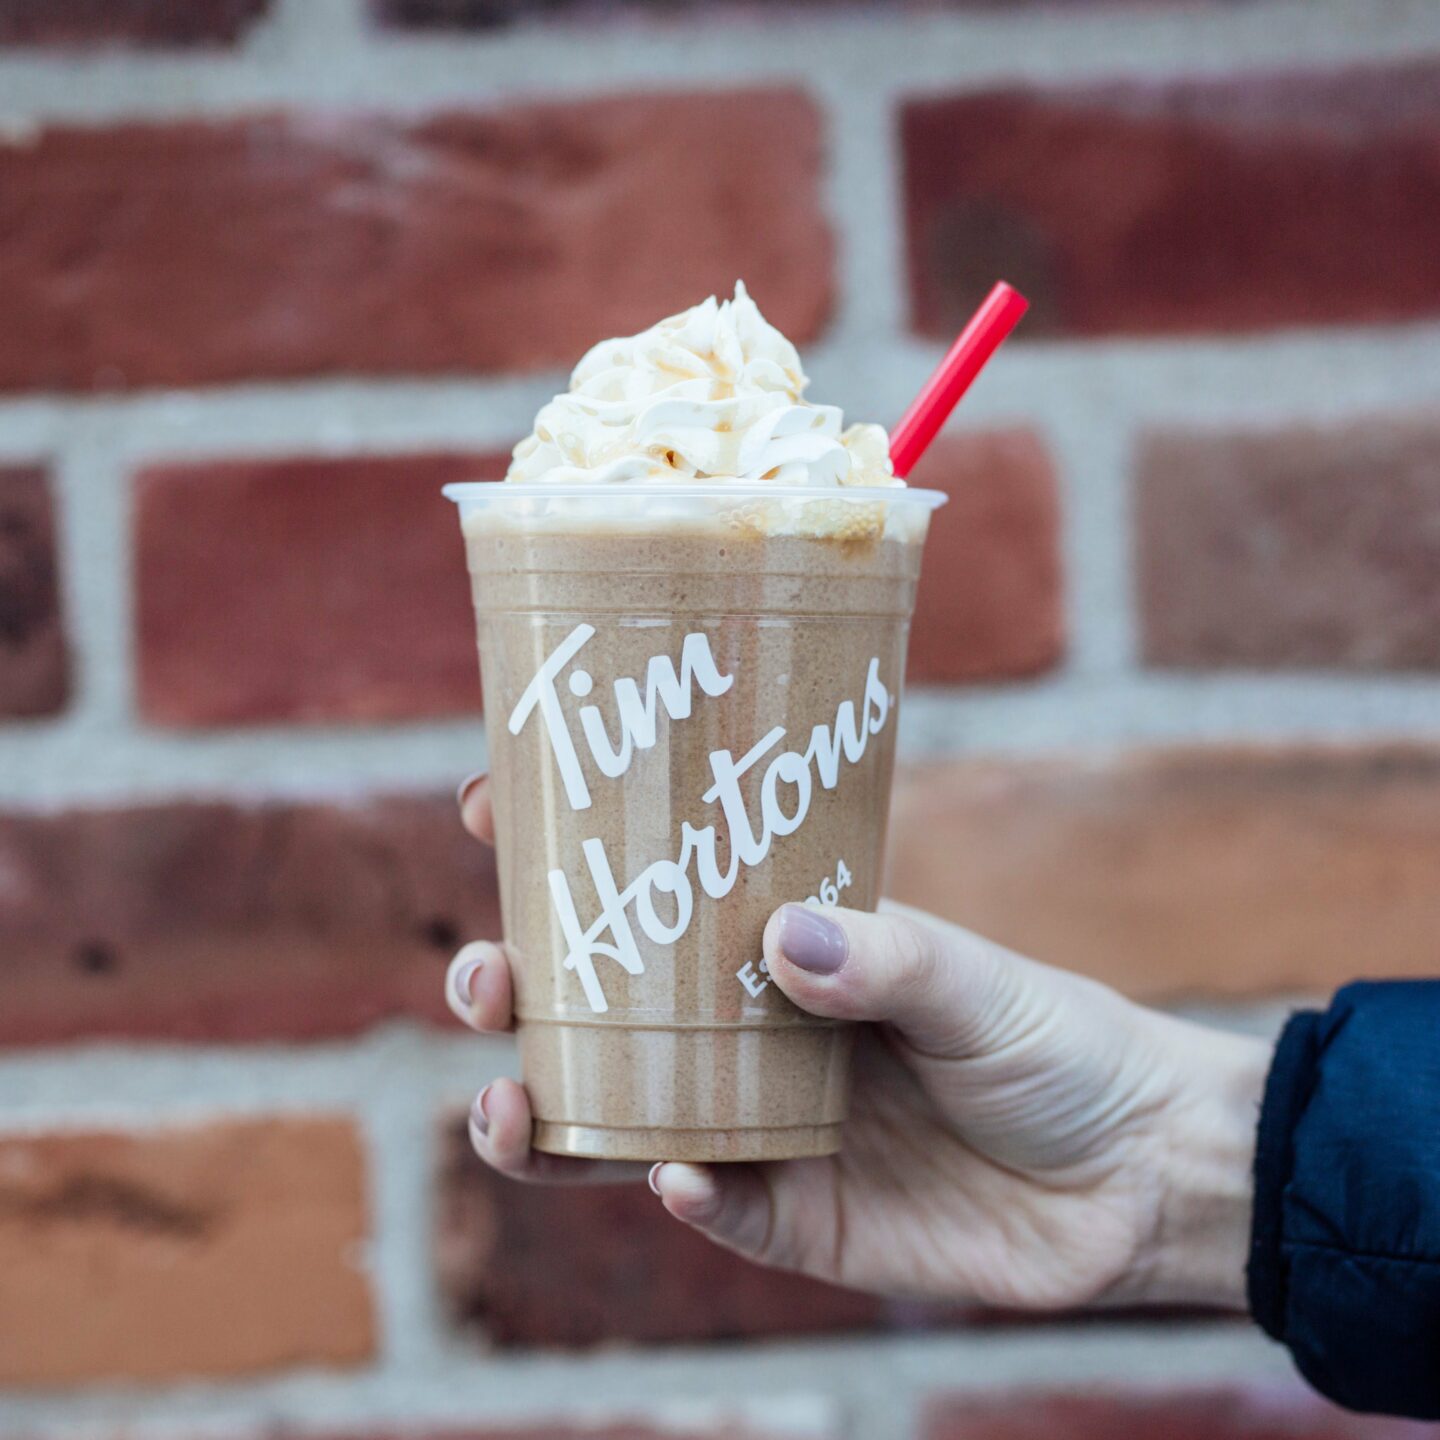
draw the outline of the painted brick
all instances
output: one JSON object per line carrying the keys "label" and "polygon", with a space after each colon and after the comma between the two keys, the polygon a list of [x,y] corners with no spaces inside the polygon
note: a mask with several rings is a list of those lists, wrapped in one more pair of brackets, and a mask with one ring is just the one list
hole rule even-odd
{"label": "painted brick", "polygon": [[1150,80],[1070,89],[1017,88],[908,102],[901,117],[912,324],[923,334],[949,339],[1001,273],[1033,301],[1023,336],[1255,331],[1285,326],[1384,322],[1440,313],[1440,64],[1419,63],[1337,71]]}
{"label": "painted brick", "polygon": [[1352,978],[1436,974],[1440,900],[1433,879],[1440,864],[1440,748],[1205,749],[932,765],[899,775],[891,828],[890,893],[1038,958],[1085,972],[1144,998],[1249,996],[1325,991]]}
{"label": "painted brick", "polygon": [[0,719],[53,714],[64,707],[69,689],[67,650],[59,592],[55,526],[48,478],[39,467],[0,467]]}
{"label": "painted brick", "polygon": [[[180,123],[49,129],[0,141],[0,389],[103,390],[329,374],[483,372],[567,365],[599,338],[636,330],[743,277],[770,318],[797,342],[816,337],[831,307],[833,246],[820,202],[821,134],[817,108],[798,90],[741,90],[704,95],[649,95],[421,116],[300,113]],[[684,223],[646,223],[658,194]]]}
{"label": "painted brick", "polygon": [[493,854],[461,832],[452,796],[382,798],[353,803],[169,804],[105,811],[17,814],[0,817],[0,936],[5,1002],[0,1007],[0,1044],[42,1043],[92,1035],[234,1040],[300,1039],[351,1032],[398,1013],[446,1019],[442,990],[445,963],[463,940],[499,935]]}
{"label": "painted brick", "polygon": [[1064,647],[1058,499],[1053,465],[1043,444],[1033,432],[1020,430],[947,436],[933,444],[911,478],[915,484],[945,491],[951,499],[934,516],[925,554],[906,674],[911,683],[956,683],[1024,677],[1050,669],[1060,661]]}
{"label": "painted brick", "polygon": [[193,1129],[142,1133],[83,1133],[0,1137],[0,1384],[54,1385],[101,1379],[157,1380],[189,1375],[229,1376],[303,1365],[351,1366],[373,1358],[374,1319],[360,1251],[368,1231],[360,1141],[352,1125],[343,1119],[260,1118]]}
{"label": "painted brick", "polygon": [[68,47],[114,44],[163,47],[226,44],[235,42],[269,10],[270,0],[0,0],[0,45],[32,45]]}
{"label": "painted brick", "polygon": [[1211,1390],[1101,1393],[1059,1395],[1015,1394],[998,1397],[959,1394],[932,1402],[922,1426],[922,1440],[1110,1440],[1121,1435],[1127,1440],[1330,1440],[1428,1440],[1436,1434],[1434,1425],[1355,1414],[1340,1410],[1295,1384]]}
{"label": "painted brick", "polygon": [[1136,523],[1144,658],[1149,664],[1185,668],[1324,668],[1357,670],[1440,669],[1440,425],[1433,417],[1329,428],[1253,434],[1152,433],[1141,444],[1137,468]]}
{"label": "painted brick", "polygon": [[135,580],[139,703],[146,720],[173,726],[233,725],[266,721],[385,720],[474,712],[480,702],[475,630],[456,508],[439,493],[446,482],[503,475],[505,460],[500,456],[433,454],[420,456],[186,464],[155,467],[136,477]]}
{"label": "painted brick", "polygon": [[854,1330],[885,1323],[892,1311],[885,1301],[788,1274],[759,1268],[719,1248],[669,1217],[645,1185],[526,1187],[498,1177],[473,1154],[463,1120],[446,1123],[436,1240],[438,1282],[452,1320],[495,1344],[582,1347],[616,1341],[662,1344]]}

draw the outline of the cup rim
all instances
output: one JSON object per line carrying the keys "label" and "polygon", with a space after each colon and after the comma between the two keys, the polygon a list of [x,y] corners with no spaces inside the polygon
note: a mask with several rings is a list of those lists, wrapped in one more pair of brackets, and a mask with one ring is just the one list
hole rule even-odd
{"label": "cup rim", "polygon": [[442,487],[442,495],[458,504],[507,499],[518,500],[596,498],[603,495],[619,498],[694,499],[841,501],[845,503],[917,503],[932,511],[947,503],[949,496],[941,491],[908,487],[783,486],[760,482],[693,483],[681,482],[613,482],[569,483],[480,481],[451,483]]}

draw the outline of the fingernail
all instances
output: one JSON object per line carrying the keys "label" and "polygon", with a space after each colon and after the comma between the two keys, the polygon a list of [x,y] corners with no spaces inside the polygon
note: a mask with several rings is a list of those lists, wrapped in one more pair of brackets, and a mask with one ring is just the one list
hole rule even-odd
{"label": "fingernail", "polygon": [[470,794],[476,786],[487,778],[489,772],[482,770],[473,773],[460,782],[456,792],[457,805],[462,808]]}
{"label": "fingernail", "polygon": [[471,1108],[471,1122],[481,1135],[488,1135],[489,1121],[486,1106],[491,1087],[488,1083],[477,1096]]}
{"label": "fingernail", "polygon": [[845,963],[848,953],[847,938],[842,928],[812,907],[800,904],[788,904],[783,907],[780,937],[780,947],[786,959],[799,968],[808,972],[825,975],[835,974]]}
{"label": "fingernail", "polygon": [[473,984],[476,976],[484,963],[484,957],[478,957],[467,962],[455,971],[452,982],[452,989],[456,1001],[462,1010],[470,1010],[474,1004]]}
{"label": "fingernail", "polygon": [[660,1191],[657,1182],[657,1177],[665,1162],[658,1162],[653,1165],[648,1173],[647,1180],[649,1187],[655,1195],[660,1196]]}

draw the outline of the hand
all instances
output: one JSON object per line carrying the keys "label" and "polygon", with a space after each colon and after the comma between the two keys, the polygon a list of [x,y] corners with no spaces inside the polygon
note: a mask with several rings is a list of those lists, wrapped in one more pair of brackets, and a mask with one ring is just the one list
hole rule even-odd
{"label": "hand", "polygon": [[[1153,1303],[1243,1307],[1255,1127],[1270,1049],[1260,1041],[1214,1031],[1138,1007],[1102,985],[1028,960],[952,925],[892,905],[878,915],[789,905],[772,916],[763,941],[771,976],[798,1006],[816,1015],[869,1022],[858,1036],[852,1112],[838,1156],[754,1165],[657,1164],[649,1177],[669,1212],[748,1258],[858,1288],[1026,1309]],[[476,1098],[470,1133],[481,1158],[513,1178],[556,1182],[639,1179],[647,1167],[544,1155],[530,1149],[531,1116],[524,1089],[499,1079]],[[453,961],[446,991],[457,1014],[479,1031],[505,1031],[511,1023],[509,967],[502,946],[467,945]],[[488,788],[481,776],[461,788],[462,819],[472,834],[493,844]]]}

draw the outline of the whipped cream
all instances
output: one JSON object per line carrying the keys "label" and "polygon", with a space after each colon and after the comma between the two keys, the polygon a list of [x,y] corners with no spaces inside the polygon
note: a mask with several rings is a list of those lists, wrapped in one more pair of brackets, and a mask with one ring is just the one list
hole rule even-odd
{"label": "whipped cream", "polygon": [[604,341],[590,350],[574,370],[568,391],[554,397],[537,415],[533,433],[515,448],[507,482],[567,484],[738,484],[786,487],[904,487],[891,467],[884,427],[863,423],[844,428],[841,409],[804,400],[807,383],[795,346],[764,319],[740,282],[732,299],[717,303],[715,296],[634,336]]}

